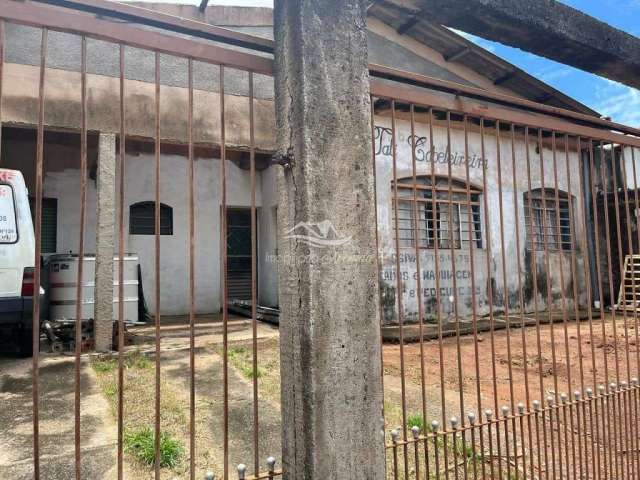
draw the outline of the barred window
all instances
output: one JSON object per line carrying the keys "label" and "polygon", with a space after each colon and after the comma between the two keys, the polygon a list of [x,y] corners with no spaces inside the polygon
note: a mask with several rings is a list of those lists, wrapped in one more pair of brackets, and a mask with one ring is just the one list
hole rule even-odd
{"label": "barred window", "polygon": [[571,220],[572,219],[573,199],[565,192],[553,189],[536,189],[529,192],[525,192],[523,197],[525,214],[526,238],[526,247],[530,250],[540,251],[547,250],[552,251],[563,250],[570,251],[574,249]]}
{"label": "barred window", "polygon": [[483,246],[480,209],[481,190],[458,180],[451,180],[451,189],[447,177],[436,176],[433,186],[431,176],[420,176],[414,181],[413,177],[398,180],[397,185],[398,235],[400,248],[415,248],[417,242],[420,249],[434,249],[437,241],[438,248],[449,249],[469,248],[469,242],[471,237],[471,244],[480,250]]}
{"label": "barred window", "polygon": [[[130,206],[130,216],[129,220],[130,226],[129,233],[133,235],[155,235],[155,202],[149,201],[136,203]],[[173,235],[173,212],[171,207],[164,204],[160,204],[160,235]]]}

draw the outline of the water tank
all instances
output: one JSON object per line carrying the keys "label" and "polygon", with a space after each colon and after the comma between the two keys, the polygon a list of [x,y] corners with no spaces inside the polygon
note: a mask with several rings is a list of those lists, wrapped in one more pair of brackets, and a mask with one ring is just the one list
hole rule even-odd
{"label": "water tank", "polygon": [[[76,320],[77,280],[79,259],[77,255],[64,254],[49,256],[49,270],[50,316],[52,320],[69,319]],[[124,321],[138,322],[138,281],[137,268],[140,258],[134,254],[127,254],[123,259],[123,275]],[[94,318],[95,264],[95,255],[85,255],[83,260],[82,297],[81,316],[84,320]],[[119,313],[119,302],[118,298],[119,290],[119,257],[114,257],[113,306],[113,318],[117,321]]]}

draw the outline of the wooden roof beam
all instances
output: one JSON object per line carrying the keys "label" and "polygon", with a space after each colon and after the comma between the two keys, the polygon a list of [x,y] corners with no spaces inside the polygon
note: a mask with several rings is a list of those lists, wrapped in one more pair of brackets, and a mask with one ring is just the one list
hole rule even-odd
{"label": "wooden roof beam", "polygon": [[469,47],[464,47],[459,50],[453,54],[444,56],[445,61],[450,62],[455,62],[457,61],[472,51]]}

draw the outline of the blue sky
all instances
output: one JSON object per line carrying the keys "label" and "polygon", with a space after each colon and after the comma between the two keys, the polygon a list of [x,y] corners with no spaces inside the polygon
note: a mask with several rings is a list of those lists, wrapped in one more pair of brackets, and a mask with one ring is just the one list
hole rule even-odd
{"label": "blue sky", "polygon": [[[581,102],[589,106],[605,116],[611,116],[613,120],[633,126],[640,127],[640,91],[612,81],[512,48],[465,34],[464,35],[478,44]],[[564,0],[562,2],[636,36],[640,36],[640,0]]]}
{"label": "blue sky", "polygon": [[[640,128],[640,91],[620,84],[516,49],[468,35],[464,35],[473,41],[549,84],[606,116],[610,116],[616,121]],[[562,2],[587,13],[603,21],[637,36],[640,36],[640,0],[562,0]],[[210,4],[257,6],[273,6],[273,0],[210,0]],[[199,0],[164,0],[178,3],[199,4]]]}

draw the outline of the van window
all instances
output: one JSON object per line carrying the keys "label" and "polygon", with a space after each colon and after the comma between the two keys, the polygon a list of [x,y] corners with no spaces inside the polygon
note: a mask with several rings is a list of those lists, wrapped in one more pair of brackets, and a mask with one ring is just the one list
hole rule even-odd
{"label": "van window", "polygon": [[13,190],[10,185],[2,184],[0,187],[0,243],[5,244],[17,243],[18,235],[16,224],[16,217]]}

